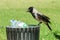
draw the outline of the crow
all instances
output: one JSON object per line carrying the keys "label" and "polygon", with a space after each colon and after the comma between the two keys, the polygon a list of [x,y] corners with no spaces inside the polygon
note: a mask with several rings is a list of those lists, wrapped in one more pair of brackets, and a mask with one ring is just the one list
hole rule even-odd
{"label": "crow", "polygon": [[50,27],[49,23],[51,23],[50,20],[50,18],[40,12],[38,12],[35,8],[31,6],[31,8],[30,6],[27,10],[27,12],[30,12],[33,17],[34,18],[39,22],[38,25],[40,25],[42,23],[46,24],[49,29],[49,30],[53,31],[52,30]]}

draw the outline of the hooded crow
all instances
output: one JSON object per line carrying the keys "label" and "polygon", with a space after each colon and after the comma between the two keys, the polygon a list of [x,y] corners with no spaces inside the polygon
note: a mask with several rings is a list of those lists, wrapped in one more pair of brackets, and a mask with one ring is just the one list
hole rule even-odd
{"label": "hooded crow", "polygon": [[48,28],[52,31],[52,30],[49,25],[50,22],[51,24],[50,19],[50,18],[39,12],[33,7],[29,7],[27,11],[28,12],[30,12],[33,17],[38,21],[39,21],[38,25],[40,25],[42,23],[46,24]]}

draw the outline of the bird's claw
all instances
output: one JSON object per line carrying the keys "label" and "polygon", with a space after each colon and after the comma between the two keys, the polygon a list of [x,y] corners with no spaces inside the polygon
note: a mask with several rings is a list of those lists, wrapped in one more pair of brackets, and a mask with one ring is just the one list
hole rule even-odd
{"label": "bird's claw", "polygon": [[38,25],[39,25],[43,22],[39,22]]}

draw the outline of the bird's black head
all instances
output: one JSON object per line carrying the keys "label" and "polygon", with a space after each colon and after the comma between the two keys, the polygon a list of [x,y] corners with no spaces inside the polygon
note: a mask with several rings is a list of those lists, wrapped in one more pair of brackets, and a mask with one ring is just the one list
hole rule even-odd
{"label": "bird's black head", "polygon": [[35,7],[29,7],[27,11],[28,12],[32,13],[33,12],[33,8]]}

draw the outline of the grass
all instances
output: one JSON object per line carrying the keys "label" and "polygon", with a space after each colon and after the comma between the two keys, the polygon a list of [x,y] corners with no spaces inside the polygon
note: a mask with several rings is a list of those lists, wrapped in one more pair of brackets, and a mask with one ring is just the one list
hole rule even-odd
{"label": "grass", "polygon": [[[6,40],[6,30],[5,32],[6,28],[5,30],[6,26],[7,26],[11,23],[9,21],[12,19],[20,20],[26,23],[27,24],[37,24],[38,22],[31,16],[32,15],[26,12],[28,7],[31,6],[33,6],[39,11],[51,18],[51,20],[52,24],[50,24],[52,29],[53,29],[54,33],[56,31],[58,33],[60,33],[60,0],[32,0],[34,1],[30,0],[0,0],[0,26],[2,26],[2,28],[0,28],[0,40]],[[57,40],[54,36],[49,30],[46,26],[45,24],[41,24],[40,31],[40,40]]]}

